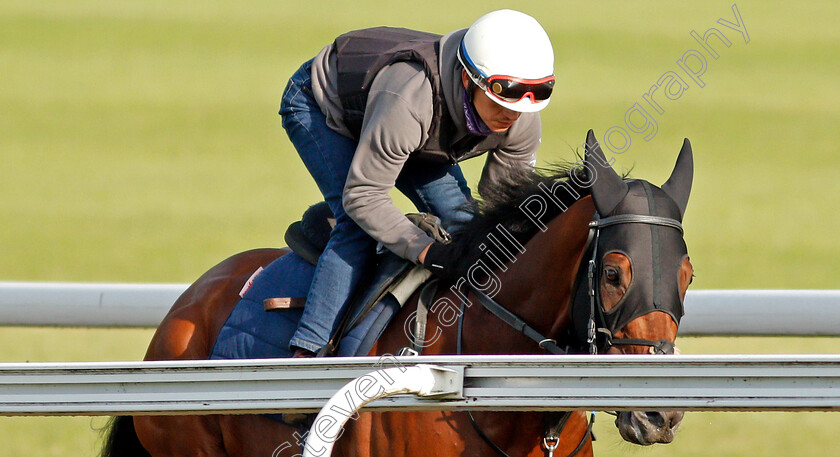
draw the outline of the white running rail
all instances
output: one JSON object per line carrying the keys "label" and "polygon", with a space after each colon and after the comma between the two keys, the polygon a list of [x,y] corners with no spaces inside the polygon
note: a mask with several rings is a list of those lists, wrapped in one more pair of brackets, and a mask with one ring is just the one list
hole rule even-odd
{"label": "white running rail", "polygon": [[[0,364],[0,415],[100,415],[313,412],[318,411],[344,386],[353,381],[353,391],[373,410],[617,410],[744,410],[823,411],[840,410],[840,355],[738,355],[722,356],[585,355],[579,356],[434,356],[387,358],[364,357],[350,358],[200,361]],[[376,394],[389,388],[389,379],[370,375],[374,371],[396,367],[408,368],[421,363],[441,367],[438,371],[451,373],[438,390],[449,395],[445,398],[433,399],[402,395],[376,399]],[[351,411],[362,401],[347,395],[342,410]]]}
{"label": "white running rail", "polygon": [[[179,295],[187,288],[187,284],[128,284],[0,282],[0,325],[112,327],[156,327]],[[840,336],[840,290],[699,290],[688,292],[685,302],[686,314],[681,322],[680,335],[795,335],[804,336],[819,335]]]}

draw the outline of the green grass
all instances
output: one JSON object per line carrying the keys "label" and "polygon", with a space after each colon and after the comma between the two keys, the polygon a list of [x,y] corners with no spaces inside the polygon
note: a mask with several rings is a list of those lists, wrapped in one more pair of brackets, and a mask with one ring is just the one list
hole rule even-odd
{"label": "green grass", "polygon": [[[595,445],[596,455],[604,457],[632,455],[655,457],[666,456],[690,457],[714,455],[722,457],[812,455],[831,455],[828,451],[836,448],[836,431],[840,425],[840,415],[833,413],[704,413],[695,412],[687,414],[673,444],[642,448],[623,442],[613,424],[613,418],[601,413],[597,414],[595,430],[598,440]],[[3,349],[4,361],[96,361],[141,359],[153,330],[21,328],[4,328],[0,334],[0,345]],[[16,417],[0,419],[0,432],[4,445],[4,456],[63,456],[95,455],[100,445],[99,432],[108,419],[101,417]],[[683,353],[840,353],[840,338],[717,338],[683,338],[677,341]]]}
{"label": "green grass", "polygon": [[[823,456],[834,455],[838,449],[836,431],[840,425],[840,415],[834,413],[816,412],[688,412],[685,417],[674,441],[667,445],[655,445],[643,448],[623,441],[614,425],[614,418],[605,414],[596,414],[596,436],[595,453],[600,457],[607,457],[632,455],[650,457],[678,456],[683,457],[696,457],[717,456],[721,457],[772,456]],[[741,337],[735,338],[709,337],[678,338],[678,345],[683,354],[706,354],[777,353],[781,354],[840,353],[840,338],[825,338]]]}
{"label": "green grass", "polygon": [[[0,11],[0,280],[189,282],[223,257],[248,248],[281,245],[283,229],[320,196],[282,131],[276,111],[287,77],[340,32],[372,25],[398,25],[442,33],[468,25],[482,13],[511,5],[501,1],[424,2],[322,1],[306,4],[277,1],[33,1],[3,0]],[[552,37],[557,57],[558,90],[545,114],[540,163],[570,159],[590,127],[600,136],[611,126],[624,124],[624,115],[666,71],[681,72],[676,62],[687,50],[700,48],[688,33],[717,27],[734,43],[708,64],[702,89],[688,79],[689,88],[678,100],[661,102],[665,114],[652,114],[659,131],[648,143],[633,133],[631,149],[617,158],[619,166],[656,183],[667,179],[683,137],[693,140],[696,165],[694,187],[685,222],[690,253],[697,272],[694,288],[836,288],[840,240],[834,232],[840,225],[840,182],[837,178],[840,113],[840,28],[840,4],[824,0],[781,5],[748,0],[737,2],[751,42],[716,22],[720,17],[733,22],[732,2],[714,1],[698,3],[522,0],[514,6],[539,18]],[[675,444],[645,449],[622,444],[608,418],[598,418],[598,455],[824,455],[836,447],[830,439],[839,424],[835,414],[689,414]],[[1,328],[1,361],[130,360],[141,358],[151,330],[75,330]],[[93,456],[99,418],[2,418],[0,424],[4,455]],[[834,339],[749,339],[684,339],[683,352],[839,352]],[[464,166],[469,180],[476,183],[482,161],[474,160]]]}
{"label": "green grass", "polygon": [[[154,331],[150,329],[69,329],[5,327],[0,329],[0,345],[3,362],[53,362],[76,361],[141,360]],[[98,455],[101,444],[99,431],[107,425],[108,417],[0,417],[0,439],[3,443],[2,456],[47,456],[62,457]]]}

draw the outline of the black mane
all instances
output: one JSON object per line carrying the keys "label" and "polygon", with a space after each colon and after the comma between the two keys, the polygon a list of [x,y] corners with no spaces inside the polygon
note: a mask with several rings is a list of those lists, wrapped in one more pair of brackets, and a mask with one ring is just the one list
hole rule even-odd
{"label": "black mane", "polygon": [[[488,235],[499,232],[499,225],[523,245],[539,231],[539,227],[520,207],[530,199],[541,199],[547,203],[545,214],[539,217],[544,224],[558,216],[579,199],[589,194],[588,188],[584,188],[574,182],[585,182],[584,168],[570,163],[563,163],[532,171],[512,171],[506,180],[495,183],[483,190],[483,200],[475,202],[470,209],[473,215],[472,220],[455,231],[450,249],[462,260],[462,266],[467,269],[482,253],[482,246],[488,246]],[[561,204],[552,203],[546,192],[559,184],[567,188],[554,194],[560,199]],[[574,171],[581,179],[569,179]]]}

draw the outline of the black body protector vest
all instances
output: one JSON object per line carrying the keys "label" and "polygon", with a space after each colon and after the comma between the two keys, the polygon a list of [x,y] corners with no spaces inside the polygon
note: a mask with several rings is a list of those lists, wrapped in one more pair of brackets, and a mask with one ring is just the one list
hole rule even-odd
{"label": "black body protector vest", "polygon": [[431,84],[433,96],[433,114],[427,142],[411,154],[410,158],[446,163],[453,163],[465,158],[452,143],[455,127],[450,115],[444,98],[439,66],[440,46],[440,35],[400,28],[377,27],[349,32],[338,37],[335,41],[336,62],[338,73],[338,94],[342,105],[344,123],[357,140],[359,138],[370,88],[375,77],[385,66],[398,62],[414,62],[422,65]]}

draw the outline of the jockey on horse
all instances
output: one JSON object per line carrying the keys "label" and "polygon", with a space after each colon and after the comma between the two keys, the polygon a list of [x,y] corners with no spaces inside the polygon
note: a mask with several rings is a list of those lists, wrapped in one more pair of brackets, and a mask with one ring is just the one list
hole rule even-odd
{"label": "jockey on horse", "polygon": [[[391,324],[357,337],[348,334],[338,349],[348,355],[394,354],[405,347],[407,338],[430,354],[531,354],[541,352],[673,353],[685,293],[693,273],[681,226],[693,179],[693,150],[686,139],[670,178],[660,187],[643,180],[626,180],[613,171],[590,130],[583,170],[571,168],[546,177],[532,171],[540,135],[539,111],[547,105],[554,84],[552,48],[543,28],[530,16],[507,10],[486,14],[471,27],[442,37],[403,29],[377,28],[344,34],[291,77],[281,107],[284,126],[337,218],[325,251],[320,257],[286,249],[257,249],[230,256],[197,279],[174,304],[151,340],[145,360],[224,359],[302,356],[333,351],[329,341],[366,266],[372,262],[375,240],[408,263],[420,263],[448,282],[474,277],[476,263],[469,265],[477,250],[497,262],[505,247],[484,248],[502,229],[520,254],[495,263],[493,278],[508,285],[492,292],[479,281],[470,281],[467,290],[425,287],[400,301],[391,293],[388,310],[368,320]],[[592,433],[585,412],[413,412],[359,413],[338,442],[337,456],[393,455],[482,456],[494,451],[514,455],[592,456]],[[102,456],[134,455],[235,457],[293,454],[292,442],[300,443],[300,423],[265,415],[211,414],[195,416],[120,416],[113,421]],[[670,443],[683,416],[679,411],[621,412],[615,422],[625,440],[639,444]],[[463,231],[449,244],[437,243],[394,207],[387,193],[395,186],[422,210],[440,216],[446,229]],[[475,214],[467,208],[471,195],[456,162],[486,152],[488,157],[478,189],[483,198]],[[308,294],[304,310],[266,314],[266,302],[296,301]],[[409,336],[406,330],[422,308],[430,330]],[[429,273],[416,265],[409,272]]]}
{"label": "jockey on horse", "polygon": [[411,222],[394,205],[388,193],[395,186],[421,210],[439,216],[445,229],[453,231],[470,219],[471,192],[457,162],[488,152],[478,189],[479,193],[513,171],[534,168],[541,135],[540,111],[547,106],[554,85],[553,50],[546,32],[534,18],[516,11],[500,10],[484,15],[470,27],[441,36],[412,30],[382,27],[351,32],[341,36],[300,67],[286,86],[280,109],[284,128],[332,211],[336,222],[324,252],[319,258],[302,317],[289,346],[297,358],[328,351],[327,344],[347,308],[353,292],[374,255],[377,242],[400,257],[423,265],[442,278],[456,277],[454,254]]}

